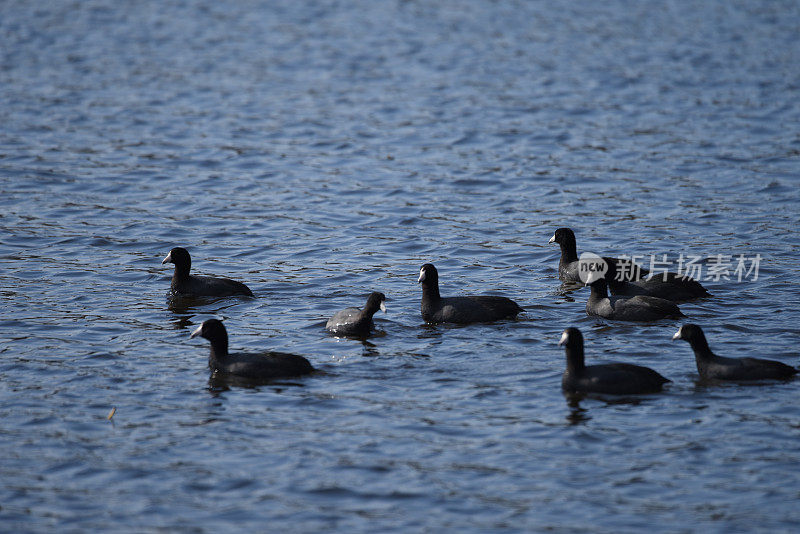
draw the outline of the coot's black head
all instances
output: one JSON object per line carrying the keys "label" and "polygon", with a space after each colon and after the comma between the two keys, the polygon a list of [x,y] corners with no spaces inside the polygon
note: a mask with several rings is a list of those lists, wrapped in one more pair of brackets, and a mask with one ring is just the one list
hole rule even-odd
{"label": "coot's black head", "polygon": [[698,345],[698,346],[707,345],[707,341],[701,327],[694,324],[685,324],[679,328],[679,330],[673,335],[672,340],[682,339],[688,342],[693,346]]}
{"label": "coot's black head", "polygon": [[555,231],[554,235],[550,238],[549,243],[558,243],[563,248],[566,246],[576,247],[576,240],[574,232],[570,228],[562,227],[564,228],[559,228]]}
{"label": "coot's black head", "polygon": [[379,309],[385,313],[386,313],[386,309],[385,302],[386,298],[384,294],[380,292],[374,292],[369,295],[365,308],[369,312],[374,313]]}
{"label": "coot's black head", "polygon": [[583,338],[581,333],[578,328],[573,327],[569,327],[563,331],[562,335],[559,342],[559,346],[565,346],[569,348],[583,348]]}
{"label": "coot's black head", "polygon": [[209,340],[211,347],[211,351],[210,360],[217,359],[223,359],[227,357],[228,353],[228,338],[225,326],[219,319],[210,319],[205,321],[196,329],[191,334],[190,339],[199,336]]}
{"label": "coot's black head", "polygon": [[438,272],[434,265],[429,263],[427,263],[421,266],[418,282],[424,285],[438,286]]}
{"label": "coot's black head", "polygon": [[224,324],[219,319],[210,319],[205,321],[197,328],[192,332],[190,338],[193,338],[199,336],[204,338],[212,342],[224,340],[227,341],[227,333]]}
{"label": "coot's black head", "polygon": [[176,247],[171,249],[167,256],[162,260],[162,264],[171,263],[175,264],[179,268],[188,269],[191,265],[191,259],[187,249],[180,247]]}
{"label": "coot's black head", "polygon": [[581,372],[585,365],[584,354],[584,344],[581,332],[576,327],[569,327],[563,332],[559,342],[559,346],[564,346],[567,363],[567,368],[569,372]]}

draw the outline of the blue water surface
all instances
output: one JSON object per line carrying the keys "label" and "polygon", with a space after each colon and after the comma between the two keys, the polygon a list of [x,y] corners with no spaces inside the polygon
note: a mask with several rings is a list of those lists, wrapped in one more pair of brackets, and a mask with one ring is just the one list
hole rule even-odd
{"label": "blue water surface", "polygon": [[[574,228],[579,250],[605,254],[702,258],[702,281],[714,297],[680,306],[721,355],[767,357],[799,365],[800,301],[796,290],[800,247],[800,6],[795,2],[606,2],[449,0],[209,2],[11,1],[0,3],[0,509],[2,531],[58,532],[445,532],[796,532],[800,519],[800,412],[797,381],[748,385],[701,383],[688,344],[670,340],[681,321],[627,324],[586,317],[588,290],[562,287],[557,277],[558,249],[547,242],[559,226]],[[583,330],[589,363],[622,360],[652,367],[674,381],[660,396],[567,400],[559,389],[565,354],[556,344],[567,325]],[[224,318],[234,349],[279,349],[306,355],[319,373],[250,389],[210,382],[206,340],[188,338],[191,330],[210,317]],[[419,313],[418,267],[428,261],[438,266],[443,295],[486,293],[509,295],[527,309],[517,320],[460,327],[424,325]],[[160,261],[174,245],[190,249],[194,271],[246,281],[257,296],[176,304],[167,300],[171,269]],[[340,308],[362,305],[371,290],[387,294],[388,313],[377,315],[377,334],[366,343],[326,335],[323,322]],[[758,269],[738,280],[736,258],[758,259]]]}

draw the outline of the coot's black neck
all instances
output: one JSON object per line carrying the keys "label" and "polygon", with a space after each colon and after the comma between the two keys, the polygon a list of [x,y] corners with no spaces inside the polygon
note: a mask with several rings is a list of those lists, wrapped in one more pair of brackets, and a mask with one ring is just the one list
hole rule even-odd
{"label": "coot's black neck", "polygon": [[421,283],[422,289],[423,300],[433,301],[441,299],[439,289],[438,280],[425,280]]}
{"label": "coot's black neck", "polygon": [[564,237],[559,244],[561,252],[560,264],[565,265],[572,263],[578,260],[576,241],[569,237]]}
{"label": "coot's black neck", "polygon": [[361,311],[360,316],[364,318],[372,318],[376,312],[380,309],[380,300],[372,301],[374,300],[369,300],[365,306]]}
{"label": "coot's black neck", "polygon": [[607,285],[605,279],[600,279],[590,284],[590,299],[601,299],[608,298],[608,294]]}
{"label": "coot's black neck", "polygon": [[567,363],[567,371],[570,373],[579,373],[583,371],[585,367],[584,347],[582,345],[574,346],[567,344],[565,348]]}
{"label": "coot's black neck", "polygon": [[188,280],[191,266],[191,262],[182,263],[175,263],[174,266],[173,283],[177,281],[183,281]]}
{"label": "coot's black neck", "polygon": [[717,356],[711,351],[703,332],[696,332],[689,341],[691,347],[696,356],[705,359],[715,358]]}
{"label": "coot's black neck", "polygon": [[210,341],[210,345],[211,345],[209,357],[209,365],[212,367],[216,367],[216,362],[224,361],[228,355],[228,341],[227,334],[208,341]]}

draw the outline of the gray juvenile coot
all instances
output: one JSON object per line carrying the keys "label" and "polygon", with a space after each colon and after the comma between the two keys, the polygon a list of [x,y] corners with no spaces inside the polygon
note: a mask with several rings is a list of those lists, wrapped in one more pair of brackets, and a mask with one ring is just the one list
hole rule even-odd
{"label": "gray juvenile coot", "polygon": [[253,296],[252,291],[243,283],[225,278],[205,276],[190,275],[191,259],[187,250],[181,247],[174,247],[163,260],[162,264],[171,263],[175,265],[171,286],[173,292],[182,296],[215,296],[219,297],[236,295]]}
{"label": "gray juvenile coot", "polygon": [[222,374],[255,381],[269,380],[274,378],[298,376],[312,373],[314,369],[306,358],[298,355],[278,352],[242,353],[228,353],[228,338],[225,326],[220,320],[210,319],[205,321],[196,329],[192,333],[190,338],[200,336],[210,341],[211,346],[209,358],[209,366],[212,371]]}
{"label": "gray juvenile coot", "polygon": [[668,300],[655,297],[641,295],[632,297],[608,296],[606,281],[603,277],[590,284],[591,292],[586,307],[586,314],[614,320],[635,321],[650,321],[668,318],[676,318],[685,317],[676,304]]}
{"label": "gray juvenile coot", "polygon": [[[558,271],[560,280],[564,282],[581,282],[579,274],[579,258],[577,252],[575,233],[569,228],[558,228],[548,242],[559,244],[561,251]],[[637,280],[647,273],[646,270],[637,265],[631,265],[631,261],[614,258],[604,257],[603,258],[609,266],[609,271],[615,268],[614,275],[623,280]]]}
{"label": "gray juvenile coot", "polygon": [[586,366],[584,356],[584,346],[582,334],[577,328],[569,327],[563,333],[558,344],[565,347],[567,366],[562,378],[562,388],[570,393],[636,394],[657,392],[662,389],[663,384],[671,381],[648,367],[625,363],[614,363]]}
{"label": "gray juvenile coot", "polygon": [[699,326],[692,324],[685,324],[673,335],[672,340],[683,339],[689,343],[695,355],[696,365],[701,378],[738,381],[772,379],[787,379],[798,373],[798,369],[778,361],[748,357],[740,358],[732,358],[717,356],[710,349],[703,331]]}
{"label": "gray juvenile coot", "polygon": [[625,280],[617,274],[621,271],[615,258],[605,258],[608,268],[604,275],[608,284],[608,288],[612,295],[627,296],[646,295],[666,299],[675,302],[681,302],[710,296],[706,288],[690,277],[670,272],[655,274],[651,276],[649,274],[638,280]]}
{"label": "gray juvenile coot", "polygon": [[373,325],[373,316],[379,310],[386,312],[385,299],[385,294],[378,292],[373,292],[369,296],[363,309],[352,307],[347,308],[336,313],[326,322],[326,330],[336,335],[364,337],[368,335]]}
{"label": "gray juvenile coot", "polygon": [[429,323],[450,323],[465,324],[479,322],[488,322],[508,318],[512,318],[524,310],[515,302],[507,297],[482,295],[478,296],[449,297],[445,298],[440,296],[438,280],[438,272],[433,264],[425,264],[421,267],[418,282],[422,287],[421,313],[424,320]]}

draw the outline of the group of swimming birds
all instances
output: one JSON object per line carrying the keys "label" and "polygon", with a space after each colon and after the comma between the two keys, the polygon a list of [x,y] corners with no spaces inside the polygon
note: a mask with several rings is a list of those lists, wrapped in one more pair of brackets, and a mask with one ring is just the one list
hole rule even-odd
{"label": "group of swimming birds", "polygon": [[[651,277],[646,269],[622,259],[602,257],[609,268],[597,280],[589,280],[590,294],[586,306],[587,315],[622,321],[652,321],[667,318],[685,318],[676,303],[711,296],[702,285],[691,278],[673,273],[661,273]],[[567,393],[636,394],[658,392],[669,380],[650,368],[627,363],[585,365],[583,336],[577,328],[571,327],[563,331],[559,344],[565,348],[567,366],[562,378],[562,387]],[[229,353],[227,331],[219,319],[208,319],[192,332],[190,338],[201,336],[210,342],[209,368],[217,375],[258,382],[284,377],[298,376],[314,372],[313,366],[302,356],[274,351],[255,353]],[[434,265],[427,263],[421,267],[418,282],[422,286],[421,316],[428,323],[468,324],[510,319],[525,310],[508,297],[490,295],[442,297],[439,291],[438,272]],[[748,357],[740,358],[721,357],[711,351],[702,329],[695,324],[684,324],[671,338],[686,340],[693,349],[700,378],[708,380],[748,381],[791,378],[799,370],[778,361]],[[170,290],[174,296],[193,297],[253,296],[252,291],[243,283],[225,278],[190,275],[191,259],[187,249],[178,247],[172,249],[162,262],[175,264]],[[372,292],[363,308],[347,308],[336,313],[326,322],[326,331],[338,336],[366,338],[373,327],[373,316],[379,310],[386,311],[384,293]],[[558,271],[560,280],[566,283],[580,283],[579,262],[574,232],[568,228],[559,228],[548,242],[560,245],[561,253]]]}

